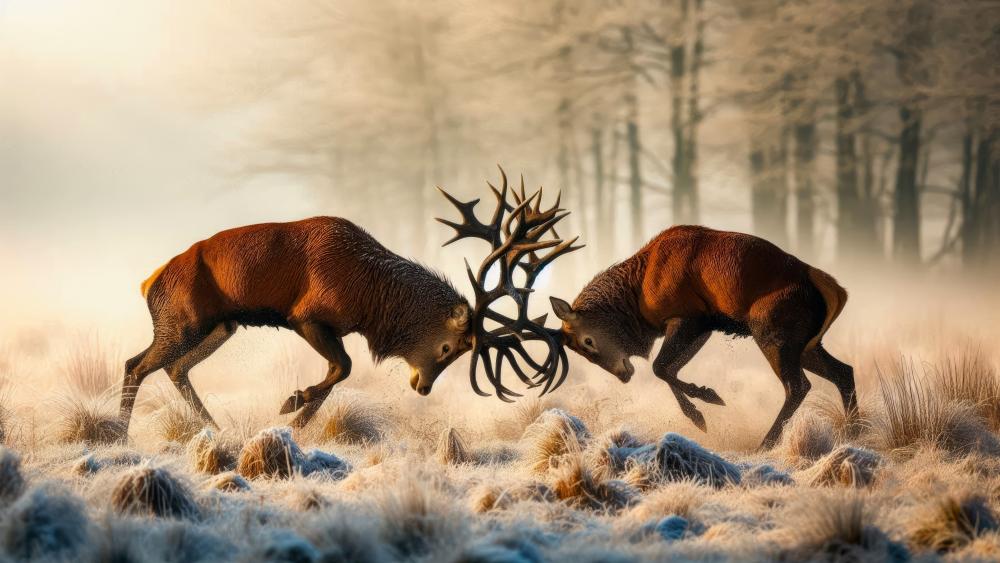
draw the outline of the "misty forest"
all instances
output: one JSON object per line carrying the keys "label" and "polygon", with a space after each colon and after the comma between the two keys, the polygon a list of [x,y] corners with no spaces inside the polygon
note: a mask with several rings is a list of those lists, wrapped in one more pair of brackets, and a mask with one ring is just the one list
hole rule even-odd
{"label": "misty forest", "polygon": [[244,3],[0,0],[0,298],[0,561],[544,562],[549,561],[997,561],[1000,554],[1000,277],[1000,3],[993,0],[514,0],[249,0]]}

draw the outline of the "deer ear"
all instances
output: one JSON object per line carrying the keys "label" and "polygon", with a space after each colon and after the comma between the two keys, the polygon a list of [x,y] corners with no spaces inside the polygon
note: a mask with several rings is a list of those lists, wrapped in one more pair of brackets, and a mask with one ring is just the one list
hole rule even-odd
{"label": "deer ear", "polygon": [[569,303],[556,297],[550,297],[550,301],[555,315],[560,319],[564,321],[571,322],[578,318],[578,314],[574,311]]}
{"label": "deer ear", "polygon": [[455,306],[452,310],[448,323],[451,329],[457,332],[464,332],[467,330],[469,322],[469,306],[463,303]]}

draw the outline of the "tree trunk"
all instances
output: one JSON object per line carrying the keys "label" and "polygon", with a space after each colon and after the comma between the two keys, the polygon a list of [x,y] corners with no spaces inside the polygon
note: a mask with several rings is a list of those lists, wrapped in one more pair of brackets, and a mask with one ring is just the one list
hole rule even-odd
{"label": "tree trunk", "polygon": [[787,190],[785,184],[786,177],[784,173],[781,134],[770,131],[768,135],[761,135],[751,140],[751,149],[750,158],[752,199],[751,197],[753,228],[755,233],[779,246],[787,246]]}
{"label": "tree trunk", "polygon": [[[672,200],[673,222],[677,224],[689,223],[688,214],[690,191],[690,185],[686,168],[688,161],[686,155],[687,144],[682,114],[684,102],[683,94],[686,59],[686,50],[685,39],[682,38],[670,48],[671,65],[670,70],[671,107],[671,126],[673,141],[674,154],[672,162],[673,180]],[[686,23],[688,8],[687,0],[681,0],[682,22]]]}
{"label": "tree trunk", "polygon": [[603,133],[600,126],[594,125],[591,131],[591,155],[593,163],[594,192],[596,235],[594,242],[595,252],[599,260],[603,262],[607,256],[607,251],[610,241],[610,223],[608,209],[609,202],[605,192],[605,180],[603,138]]}
{"label": "tree trunk", "polygon": [[814,169],[816,149],[816,126],[814,121],[810,120],[798,124],[795,128],[795,175],[797,186],[796,194],[797,198],[797,215],[796,222],[798,251],[806,257],[811,257],[815,251],[814,226],[815,207],[814,184]]}
{"label": "tree trunk", "polygon": [[687,141],[685,172],[688,185],[688,222],[695,223],[700,222],[700,209],[698,163],[698,131],[702,117],[700,109],[700,74],[704,50],[704,43],[705,25],[703,17],[704,0],[695,0],[695,37],[692,49],[692,60],[689,72],[689,85]]}
{"label": "tree trunk", "polygon": [[640,163],[640,154],[641,148],[638,121],[638,110],[636,97],[634,93],[627,95],[626,103],[628,108],[628,114],[626,120],[629,171],[630,201],[631,236],[633,245],[636,246],[642,243],[644,237],[642,204],[642,179]]}
{"label": "tree trunk", "polygon": [[959,187],[959,193],[961,209],[961,219],[960,236],[962,243],[962,266],[969,269],[976,263],[978,252],[978,239],[977,210],[974,199],[972,176],[974,159],[973,154],[974,136],[971,122],[963,138],[962,149],[962,169]]}
{"label": "tree trunk", "polygon": [[920,148],[921,114],[919,109],[911,108],[904,105],[900,109],[900,116],[902,123],[902,129],[900,137],[900,149],[897,172],[894,201],[895,219],[893,234],[894,259],[905,265],[914,266],[919,264],[921,259],[920,246],[920,228],[919,187],[917,181],[917,167]]}
{"label": "tree trunk", "polygon": [[837,216],[837,252],[839,260],[847,262],[853,258],[853,253],[858,246],[856,238],[857,233],[855,220],[858,211],[857,162],[855,136],[851,129],[854,112],[850,83],[846,78],[838,78],[835,82],[835,95],[837,102],[836,127],[836,154],[835,158],[836,174]]}

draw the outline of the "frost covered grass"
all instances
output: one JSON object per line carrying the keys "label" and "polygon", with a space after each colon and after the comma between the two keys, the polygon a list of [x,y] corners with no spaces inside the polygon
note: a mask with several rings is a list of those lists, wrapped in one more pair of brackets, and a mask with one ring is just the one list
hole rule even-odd
{"label": "frost covered grass", "polygon": [[[393,397],[389,391],[337,389],[309,427],[295,431],[275,412],[287,390],[257,400],[206,398],[222,429],[206,429],[169,387],[147,390],[126,442],[122,442],[113,396],[77,391],[68,398],[38,401],[7,395],[2,426],[19,430],[0,450],[0,559],[163,561],[401,561],[490,562],[698,560],[823,561],[994,560],[1000,558],[1000,443],[997,433],[997,379],[994,359],[982,351],[944,353],[937,362],[887,361],[882,353],[856,365],[862,412],[846,417],[833,390],[814,380],[813,394],[786,427],[781,442],[768,452],[754,450],[777,405],[739,387],[746,375],[717,387],[731,405],[706,412],[711,432],[702,435],[680,416],[668,389],[655,380],[632,403],[609,398],[619,386],[569,387],[556,396],[501,405],[485,400],[466,410],[446,409],[441,398]],[[740,406],[740,393],[748,395],[750,406]]]}

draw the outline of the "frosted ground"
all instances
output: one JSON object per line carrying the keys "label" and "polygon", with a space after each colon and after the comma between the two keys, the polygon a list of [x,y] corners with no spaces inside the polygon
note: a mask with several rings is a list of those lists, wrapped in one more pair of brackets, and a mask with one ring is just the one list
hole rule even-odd
{"label": "frosted ground", "polygon": [[323,374],[322,362],[293,337],[258,330],[239,337],[191,374],[221,429],[204,430],[161,373],[150,378],[142,390],[127,444],[108,443],[119,429],[114,414],[121,360],[132,348],[107,337],[68,329],[18,332],[1,351],[3,451],[0,455],[0,560],[105,561],[423,561],[840,560],[1000,560],[1000,390],[994,332],[996,310],[971,301],[966,309],[889,311],[889,305],[851,303],[879,323],[851,314],[831,331],[828,348],[856,366],[862,413],[847,420],[832,386],[815,378],[812,393],[774,450],[754,451],[780,404],[780,386],[751,342],[716,337],[682,374],[683,379],[713,386],[729,405],[703,407],[710,430],[704,435],[683,418],[667,388],[641,363],[635,380],[626,387],[575,359],[570,383],[553,395],[509,405],[472,395],[461,364],[451,369],[428,399],[414,395],[399,364],[369,365],[362,340],[351,341],[356,371],[332,396],[310,428],[292,432],[276,411],[291,391]]}

